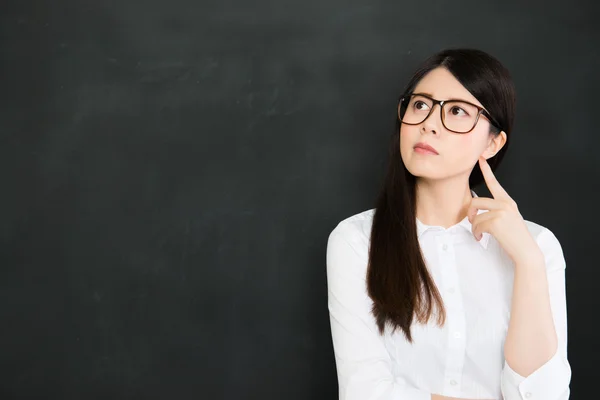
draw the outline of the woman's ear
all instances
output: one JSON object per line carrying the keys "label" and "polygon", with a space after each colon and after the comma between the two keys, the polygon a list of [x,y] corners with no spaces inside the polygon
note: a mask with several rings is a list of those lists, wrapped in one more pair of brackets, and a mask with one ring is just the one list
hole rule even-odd
{"label": "woman's ear", "polygon": [[507,140],[507,136],[505,132],[501,130],[501,132],[493,136],[490,140],[488,146],[482,155],[486,160],[496,155],[502,148],[505,144]]}

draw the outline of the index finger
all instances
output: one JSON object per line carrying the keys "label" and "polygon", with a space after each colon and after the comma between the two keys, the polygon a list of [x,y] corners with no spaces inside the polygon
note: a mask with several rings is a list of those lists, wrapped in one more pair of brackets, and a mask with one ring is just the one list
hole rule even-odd
{"label": "index finger", "polygon": [[480,156],[479,161],[479,165],[486,184],[490,192],[495,199],[512,199],[505,190],[500,184],[493,173],[486,159]]}

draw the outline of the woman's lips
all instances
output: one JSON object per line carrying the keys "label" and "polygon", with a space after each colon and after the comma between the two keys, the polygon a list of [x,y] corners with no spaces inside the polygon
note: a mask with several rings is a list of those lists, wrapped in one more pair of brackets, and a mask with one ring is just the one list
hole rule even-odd
{"label": "woman's lips", "polygon": [[418,144],[414,146],[414,151],[420,154],[425,154],[436,155],[440,154],[433,147],[427,144],[423,143],[418,143]]}

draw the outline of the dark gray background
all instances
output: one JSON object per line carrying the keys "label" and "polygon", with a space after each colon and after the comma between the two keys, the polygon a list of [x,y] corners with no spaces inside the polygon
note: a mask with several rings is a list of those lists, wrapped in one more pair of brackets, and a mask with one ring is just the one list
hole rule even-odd
{"label": "dark gray background", "polygon": [[518,92],[518,114],[513,144],[497,176],[518,203],[525,218],[549,227],[561,241],[567,259],[570,359],[573,368],[572,399],[597,393],[597,321],[589,316],[598,312],[597,210],[600,37],[597,5],[591,1],[479,1],[201,0],[193,1],[3,0],[0,5],[0,399],[336,399],[337,386],[326,302],[325,249],[328,234],[341,219],[372,207],[384,171],[388,140],[394,129],[396,99],[418,62],[444,47],[466,46],[484,49],[501,59],[513,73]]}

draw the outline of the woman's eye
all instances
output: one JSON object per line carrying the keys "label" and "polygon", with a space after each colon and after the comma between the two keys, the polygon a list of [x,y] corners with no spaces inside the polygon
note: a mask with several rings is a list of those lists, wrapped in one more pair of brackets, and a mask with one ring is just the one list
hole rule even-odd
{"label": "woman's eye", "polygon": [[423,110],[427,108],[427,107],[426,103],[417,100],[414,104],[414,108],[418,110]]}
{"label": "woman's eye", "polygon": [[469,115],[465,110],[457,106],[453,106],[450,111],[451,114],[455,116]]}

